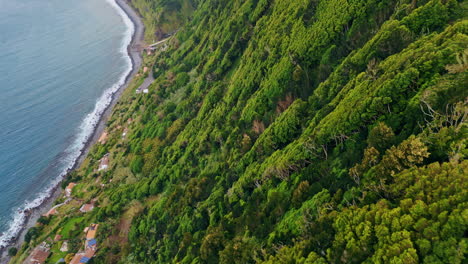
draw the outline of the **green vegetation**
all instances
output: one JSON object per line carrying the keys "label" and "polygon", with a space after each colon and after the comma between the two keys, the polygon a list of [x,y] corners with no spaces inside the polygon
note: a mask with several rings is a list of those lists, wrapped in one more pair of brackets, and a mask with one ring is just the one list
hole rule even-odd
{"label": "green vegetation", "polygon": [[73,218],[66,221],[61,230],[60,234],[61,234],[63,239],[67,239],[71,238],[78,233],[79,233],[83,230],[81,228],[80,230],[79,223],[81,223],[83,221],[83,217],[79,217],[77,218]]}
{"label": "green vegetation", "polygon": [[185,23],[193,12],[195,7],[195,0],[156,0],[158,1],[150,0],[133,0],[131,3],[133,7],[137,10],[142,17],[146,28],[145,33],[145,39],[149,42],[153,42],[165,38],[168,34],[172,34]]}
{"label": "green vegetation", "polygon": [[[180,28],[167,48],[144,60],[152,66],[155,79],[148,94],[134,94],[136,80],[117,105],[108,124],[109,138],[105,145],[94,147],[82,167],[69,177],[81,181],[76,192],[83,201],[97,199],[98,207],[84,216],[72,210],[54,217],[43,229],[42,237],[52,236],[54,224],[73,231],[71,222],[100,223],[99,249],[92,263],[466,263],[468,219],[467,103],[468,93],[468,37],[467,2],[451,0],[302,0],[222,0],[190,1],[134,0],[134,4],[145,18],[145,23],[157,27],[164,20],[160,10],[170,7],[184,13],[172,29]],[[106,152],[110,152],[110,170],[97,172],[99,160]],[[38,244],[38,238],[23,248]],[[156,31],[149,25],[150,35]],[[32,231],[31,238],[40,236]]]}
{"label": "green vegetation", "polygon": [[18,251],[17,248],[13,247],[9,248],[8,252],[8,256],[12,256],[11,257],[16,255]]}

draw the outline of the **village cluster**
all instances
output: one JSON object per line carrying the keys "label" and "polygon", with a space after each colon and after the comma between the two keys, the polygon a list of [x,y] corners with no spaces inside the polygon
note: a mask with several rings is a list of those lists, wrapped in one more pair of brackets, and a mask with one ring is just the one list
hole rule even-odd
{"label": "village cluster", "polygon": [[[94,256],[97,250],[97,242],[96,237],[99,225],[94,223],[87,227],[83,231],[86,237],[84,241],[84,249],[77,252],[69,263],[72,264],[86,264]],[[25,261],[24,264],[44,264],[51,253],[51,245],[55,243],[62,243],[60,247],[61,252],[69,252],[69,242],[66,240],[62,240],[62,236],[60,234],[56,234],[53,240],[43,241],[40,245],[33,249],[31,253]],[[72,182],[65,188],[65,194],[67,198],[65,202],[57,205],[52,208],[45,214],[42,216],[48,217],[52,215],[58,214],[57,208],[67,203],[72,199],[71,197],[72,191],[76,184]],[[88,203],[86,203],[81,206],[79,210],[80,212],[85,213],[92,211],[94,208],[95,199]],[[58,263],[65,263],[65,259],[61,258]]]}
{"label": "village cluster", "polygon": [[[98,230],[99,224],[93,223],[86,227],[83,231],[85,234],[84,244],[82,249],[74,255],[69,264],[86,264],[94,256],[98,248],[98,244],[96,239],[96,235]],[[24,262],[26,264],[44,264],[51,253],[51,246],[56,243],[62,243],[59,250],[62,252],[69,252],[69,241],[62,238],[61,234],[56,234],[53,240],[51,239],[44,241],[39,245],[33,249],[31,253]],[[66,198],[65,201],[52,207],[47,213],[43,214],[44,217],[48,217],[59,214],[58,208],[74,200],[80,201],[72,196],[73,190],[78,184],[74,182],[70,182],[63,191]],[[106,153],[100,160],[96,171],[104,171],[109,168],[110,154]],[[91,201],[82,204],[78,210],[82,213],[87,213],[92,211],[96,205],[97,199],[92,199]],[[109,134],[106,130],[100,136],[97,143],[104,144],[107,142]],[[129,129],[125,126],[121,135],[122,139],[126,138]],[[133,121],[131,118],[127,120],[127,124],[131,124]],[[65,259],[61,258],[58,263],[65,263]],[[123,129],[120,125],[117,129]],[[105,185],[101,184],[101,188]]]}
{"label": "village cluster", "polygon": [[[85,228],[84,231],[86,234],[86,239],[84,243],[84,249],[75,254],[70,264],[83,264],[88,263],[90,259],[94,256],[97,250],[97,245],[96,236],[99,224],[91,224],[90,226]],[[45,241],[35,248],[34,248],[29,257],[25,260],[24,264],[40,264],[45,263],[50,254],[50,244],[46,241]],[[63,252],[68,252],[68,241],[63,241],[59,251]],[[53,242],[57,243],[61,241],[61,235],[56,235]],[[64,263],[65,262],[64,258],[58,261]]]}
{"label": "village cluster", "polygon": [[[62,239],[61,235],[57,234],[53,240],[49,238],[33,249],[31,253],[24,262],[26,264],[40,264],[45,263],[47,259],[51,254],[51,246],[55,243],[61,243],[60,250],[62,252],[69,252],[69,241]],[[84,249],[76,253],[73,258],[69,263],[72,264],[82,264],[87,263],[94,255],[97,249],[96,233],[99,225],[94,223],[84,229],[86,236],[84,244]],[[71,182],[66,187],[64,191],[65,201],[52,207],[49,211],[42,215],[48,217],[59,214],[58,208],[69,203],[73,200],[80,200],[72,197],[72,192],[77,184],[75,182]],[[97,169],[94,171],[106,171],[109,167],[110,153],[106,153],[100,160]],[[97,201],[96,199],[92,199],[89,203],[83,203],[79,209],[80,213],[87,213],[93,210]],[[103,131],[98,140],[98,144],[104,144],[107,142],[109,135],[109,131]],[[169,38],[155,44],[148,46],[147,52],[150,56],[155,49],[157,45],[164,43]],[[127,127],[118,126],[117,129],[122,131],[121,138],[125,139],[129,131]],[[127,125],[132,123],[134,119],[130,118],[127,121]],[[144,67],[142,72],[146,73],[149,70],[148,67]],[[148,93],[147,87],[139,92]],[[65,259],[61,258],[58,263],[65,263]],[[165,44],[163,48],[167,48],[167,44]],[[101,188],[106,185],[101,184]],[[154,79],[147,85],[149,86]]]}
{"label": "village cluster", "polygon": [[[77,252],[69,263],[72,264],[86,264],[94,256],[97,250],[97,243],[96,236],[99,225],[94,223],[93,223],[82,231],[86,234],[86,238],[84,242],[84,249]],[[53,240],[43,241],[40,245],[33,249],[31,253],[25,261],[24,264],[44,264],[51,253],[51,245],[55,243],[62,243],[60,247],[61,252],[69,252],[69,244],[67,240],[63,240],[61,235],[57,234]],[[64,202],[56,205],[50,209],[47,213],[43,214],[44,217],[49,217],[58,214],[58,208],[68,203],[72,200],[72,192],[77,183],[72,182],[67,185],[64,191],[66,198]],[[79,210],[82,213],[87,213],[92,211],[95,208],[96,198],[87,203],[82,204]],[[109,153],[108,153],[102,157],[99,163],[98,171],[106,170],[109,165]],[[108,134],[105,131],[97,141],[102,144],[106,142]],[[128,130],[124,129],[122,137],[126,136]],[[58,263],[65,263],[65,259],[61,259]]]}

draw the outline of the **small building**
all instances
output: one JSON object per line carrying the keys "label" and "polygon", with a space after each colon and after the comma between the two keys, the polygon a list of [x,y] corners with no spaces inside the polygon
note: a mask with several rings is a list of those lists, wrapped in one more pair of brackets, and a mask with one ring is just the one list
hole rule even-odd
{"label": "small building", "polygon": [[47,213],[43,214],[44,217],[49,217],[49,216],[58,214],[58,212],[55,208],[55,207],[51,208]]}
{"label": "small building", "polygon": [[81,262],[80,262],[82,257],[83,257],[86,255],[82,252],[80,252],[76,254],[75,255],[72,260],[71,260],[69,264],[81,264]]}
{"label": "small building", "polygon": [[105,144],[107,140],[108,136],[108,133],[105,131],[104,131],[99,138],[98,141],[100,144]]}
{"label": "small building", "polygon": [[90,258],[89,258],[85,256],[83,256],[82,258],[81,256],[80,263],[80,264],[84,264],[89,262]]}
{"label": "small building", "polygon": [[54,237],[54,242],[57,242],[61,240],[62,236],[58,234]]}
{"label": "small building", "polygon": [[149,90],[147,88],[143,90],[144,95],[145,94],[148,94]]}
{"label": "small building", "polygon": [[97,241],[93,238],[94,239],[87,240],[86,243],[86,247],[87,249],[91,249],[96,250],[97,246]]}
{"label": "small building", "polygon": [[91,204],[83,204],[79,210],[84,213],[86,213],[92,211],[94,209],[94,205],[90,203]]}
{"label": "small building", "polygon": [[95,252],[96,251],[88,250],[85,252],[81,252],[77,253],[69,264],[84,264],[88,263],[90,259],[94,256]]}
{"label": "small building", "polygon": [[98,171],[106,170],[108,168],[109,164],[109,153],[107,153],[107,154],[103,156],[103,157],[100,161],[100,162],[99,166]]}
{"label": "small building", "polygon": [[85,256],[89,258],[92,258],[94,255],[96,251],[96,249],[92,249],[88,248],[85,250]]}
{"label": "small building", "polygon": [[45,263],[46,260],[50,254],[50,246],[45,242],[44,242],[40,244],[40,245],[33,249],[33,250],[23,263],[26,264],[40,264]]}
{"label": "small building", "polygon": [[67,197],[70,197],[72,193],[72,191],[74,187],[77,184],[73,182],[72,182],[70,183],[69,183],[65,189],[65,193]]}
{"label": "small building", "polygon": [[146,73],[148,71],[148,67],[145,66],[143,69],[143,73]]}
{"label": "small building", "polygon": [[99,226],[98,224],[91,224],[91,225],[88,230],[86,237],[87,242],[89,240],[95,239],[96,237],[97,230]]}
{"label": "small building", "polygon": [[68,252],[69,248],[68,250],[68,241],[64,241],[61,246],[60,249],[61,252]]}
{"label": "small building", "polygon": [[123,130],[122,137],[123,138],[125,138],[128,133],[128,128],[126,128]]}

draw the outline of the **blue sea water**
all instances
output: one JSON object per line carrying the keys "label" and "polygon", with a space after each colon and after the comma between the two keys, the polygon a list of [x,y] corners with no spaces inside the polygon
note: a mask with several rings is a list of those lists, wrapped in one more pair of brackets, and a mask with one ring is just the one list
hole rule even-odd
{"label": "blue sea water", "polygon": [[123,82],[131,67],[131,63],[126,51],[133,30],[132,24],[112,0],[0,0],[0,247],[12,236],[17,235],[17,230],[24,220],[23,210],[37,206],[63,175],[65,170],[73,164],[104,108],[110,101],[110,96]]}

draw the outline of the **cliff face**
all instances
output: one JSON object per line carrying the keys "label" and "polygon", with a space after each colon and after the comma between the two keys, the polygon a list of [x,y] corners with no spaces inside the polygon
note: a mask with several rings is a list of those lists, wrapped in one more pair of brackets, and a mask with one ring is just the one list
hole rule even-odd
{"label": "cliff face", "polygon": [[[194,9],[168,44],[144,59],[151,65],[155,80],[149,87],[149,93],[134,94],[138,79],[116,107],[109,123],[107,142],[94,147],[84,165],[65,182],[80,182],[72,194],[84,201],[94,199],[95,210],[83,215],[71,209],[51,218],[37,241],[62,231],[70,221],[78,217],[85,226],[93,222],[100,223],[97,252],[93,263],[254,263],[349,263],[376,262],[413,263],[422,262],[461,263],[466,253],[467,207],[468,168],[466,143],[468,23],[465,16],[467,5],[464,1],[298,0],[265,1],[208,0],[189,2]],[[145,1],[150,11],[141,12],[147,21],[159,21],[151,7],[178,1]],[[109,152],[109,169],[98,172],[99,160]]]}

